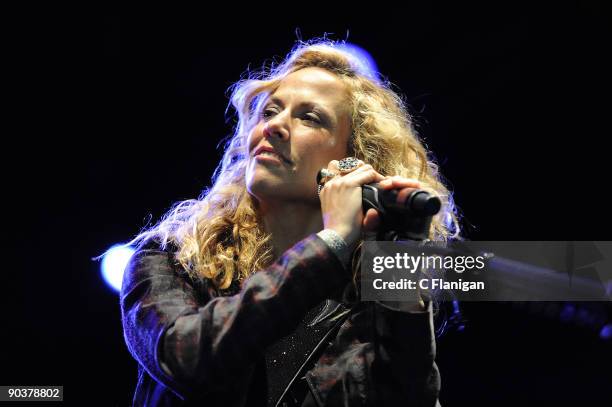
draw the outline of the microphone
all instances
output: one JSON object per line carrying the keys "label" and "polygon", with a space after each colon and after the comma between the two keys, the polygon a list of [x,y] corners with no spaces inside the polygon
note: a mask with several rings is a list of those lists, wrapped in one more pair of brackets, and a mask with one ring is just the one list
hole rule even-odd
{"label": "microphone", "polygon": [[438,213],[441,207],[441,202],[439,198],[424,190],[405,188],[399,190],[395,189],[385,190],[376,183],[362,185],[362,195],[364,215],[368,209],[373,208],[383,215],[391,213],[395,215],[429,217]]}
{"label": "microphone", "polygon": [[[401,189],[384,189],[377,183],[362,184],[362,206],[364,215],[371,208],[377,210],[381,219],[381,224],[377,232],[376,240],[396,240],[400,239],[421,240],[427,240],[433,216],[441,210],[441,202],[439,198],[424,190],[405,187]],[[322,178],[329,176],[324,168],[318,172],[316,180],[320,191]]]}
{"label": "microphone", "polygon": [[376,240],[382,241],[387,240],[408,240],[427,241],[433,216],[438,213],[441,208],[441,202],[438,197],[420,189],[407,188],[385,190],[376,183],[362,185],[362,205],[364,214],[371,208],[377,209],[381,218],[381,225],[377,231]]}

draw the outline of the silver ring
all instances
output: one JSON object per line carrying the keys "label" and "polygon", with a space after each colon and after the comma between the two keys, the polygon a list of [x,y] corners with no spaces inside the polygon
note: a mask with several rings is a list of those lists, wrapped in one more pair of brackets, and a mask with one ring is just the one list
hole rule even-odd
{"label": "silver ring", "polygon": [[338,169],[343,173],[349,172],[357,168],[360,164],[359,160],[357,158],[353,157],[348,157],[341,159],[338,163]]}
{"label": "silver ring", "polygon": [[332,178],[338,174],[335,173],[330,171],[325,168],[321,168],[318,173],[317,176],[317,184],[319,184],[320,185],[328,180],[328,178]]}

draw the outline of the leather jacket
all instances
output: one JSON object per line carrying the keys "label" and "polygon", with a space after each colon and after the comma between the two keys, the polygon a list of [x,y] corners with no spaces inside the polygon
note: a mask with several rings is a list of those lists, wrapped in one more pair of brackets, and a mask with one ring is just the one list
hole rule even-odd
{"label": "leather jacket", "polygon": [[[161,250],[153,241],[143,245],[134,255],[126,268],[120,298],[124,335],[128,349],[138,364],[138,381],[133,402],[135,406],[265,406],[269,403],[268,390],[271,365],[265,354],[281,341],[295,335],[316,314],[317,329],[329,329],[332,314],[339,309],[338,296],[350,282],[351,277],[322,238],[313,233],[288,250],[270,267],[255,273],[224,295],[219,295],[203,280],[194,282],[174,259],[171,251]],[[431,303],[421,312],[408,312],[392,309],[379,302],[368,303],[348,315],[311,369],[304,375],[309,389],[302,406],[438,406],[440,379],[435,362],[435,344]]]}

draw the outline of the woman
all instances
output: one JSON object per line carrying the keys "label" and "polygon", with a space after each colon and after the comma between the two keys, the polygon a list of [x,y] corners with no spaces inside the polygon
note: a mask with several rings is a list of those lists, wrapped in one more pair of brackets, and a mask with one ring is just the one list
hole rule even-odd
{"label": "woman", "polygon": [[[444,203],[442,212],[433,219],[430,239],[449,239],[451,223],[456,223],[448,193],[411,126],[411,122],[399,96],[365,70],[358,60],[333,42],[300,43],[279,66],[236,83],[231,100],[238,114],[238,123],[214,177],[214,184],[197,199],[178,203],[157,226],[140,234],[132,243],[141,243],[126,270],[121,295],[124,334],[129,350],[140,366],[134,405],[159,406],[191,405],[263,406],[275,400],[323,332],[330,335],[284,398],[296,405],[436,405],[440,378],[434,362],[435,348],[430,300],[411,303],[358,303],[353,284],[358,278],[356,260],[363,233],[376,231],[380,220],[374,208],[362,214],[361,184],[379,182],[384,189],[426,188],[438,195]],[[315,180],[321,168],[329,171],[319,192]],[[274,366],[283,355],[292,361],[282,367]],[[305,337],[316,338],[306,346],[301,342]]]}

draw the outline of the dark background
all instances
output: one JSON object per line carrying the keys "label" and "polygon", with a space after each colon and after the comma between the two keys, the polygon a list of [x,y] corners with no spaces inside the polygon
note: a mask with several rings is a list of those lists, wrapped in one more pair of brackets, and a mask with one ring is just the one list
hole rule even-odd
{"label": "dark background", "polygon": [[[323,23],[313,17],[296,23],[256,12],[243,22],[232,14],[142,12],[104,11],[75,14],[75,10],[40,10],[19,16],[5,33],[8,105],[2,168],[6,185],[5,236],[8,251],[4,261],[3,318],[0,385],[64,385],[66,404],[128,406],[136,380],[136,364],[123,343],[118,298],[101,280],[99,264],[90,260],[113,244],[131,239],[150,218],[157,220],[175,201],[195,197],[208,183],[221,154],[216,144],[231,131],[232,121],[226,121],[227,89],[249,67],[258,67],[273,56],[283,57],[295,43],[297,27],[303,40],[329,33],[332,39],[347,39],[371,52],[380,69],[406,96],[423,140],[434,153],[462,211],[466,236],[475,240],[607,240],[611,224],[608,207],[609,67],[605,60],[610,48],[608,20],[598,3],[556,4],[550,7],[515,6],[493,10],[476,7],[387,9],[380,17],[367,13],[368,21],[339,17]],[[598,328],[571,318],[545,317],[533,307],[465,303],[466,330],[447,334],[438,343],[443,405],[528,405],[589,404],[608,400],[612,379],[610,342],[599,339]],[[303,3],[296,10],[317,17],[320,5]]]}

